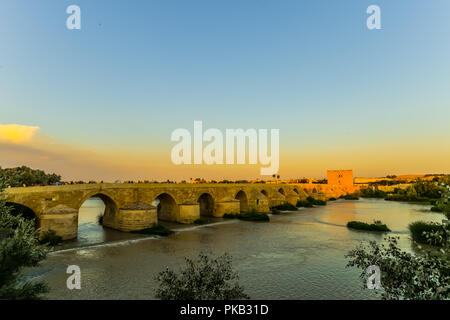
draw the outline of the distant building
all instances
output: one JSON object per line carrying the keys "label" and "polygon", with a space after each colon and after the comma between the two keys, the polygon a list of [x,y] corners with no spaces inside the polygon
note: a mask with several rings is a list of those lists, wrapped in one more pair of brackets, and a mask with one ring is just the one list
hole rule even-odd
{"label": "distant building", "polygon": [[327,170],[327,180],[329,185],[330,185],[353,186],[354,182],[353,179],[353,171],[351,170]]}

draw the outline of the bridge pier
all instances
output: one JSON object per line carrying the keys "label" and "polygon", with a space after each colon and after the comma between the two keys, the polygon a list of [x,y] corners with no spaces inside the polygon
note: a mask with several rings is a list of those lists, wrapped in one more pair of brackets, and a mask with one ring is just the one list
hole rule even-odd
{"label": "bridge pier", "polygon": [[76,238],[78,233],[78,210],[68,207],[64,205],[60,205],[44,211],[39,217],[40,237],[41,237],[47,232],[51,230],[55,231],[56,234],[62,237],[63,240],[67,240]]}
{"label": "bridge pier", "polygon": [[144,203],[140,202],[136,202],[127,205],[121,208],[115,213],[113,215],[109,215],[106,211],[103,220],[103,225],[110,228],[125,232],[142,230],[143,229],[150,228],[154,226],[158,223],[157,211],[157,207]]}
{"label": "bridge pier", "polygon": [[177,221],[177,222],[185,224],[189,224],[200,218],[200,207],[199,203],[197,203],[188,201],[179,205],[179,215]]}
{"label": "bridge pier", "polygon": [[231,214],[239,214],[240,212],[240,201],[236,199],[228,198],[224,198],[219,201],[217,201],[215,206],[214,215],[216,217],[223,217],[224,213]]}

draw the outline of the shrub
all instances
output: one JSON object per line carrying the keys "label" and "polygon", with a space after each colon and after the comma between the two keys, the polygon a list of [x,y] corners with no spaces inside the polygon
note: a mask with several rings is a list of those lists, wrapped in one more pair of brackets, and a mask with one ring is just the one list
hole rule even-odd
{"label": "shrub", "polygon": [[41,299],[43,294],[47,293],[49,289],[45,283],[38,280],[29,280],[23,277],[22,270],[26,267],[35,267],[45,258],[48,251],[47,246],[39,244],[35,228],[34,221],[27,220],[20,216],[16,216],[12,215],[4,200],[0,184],[0,300],[13,300],[24,299],[28,300],[37,299]]}
{"label": "shrub", "polygon": [[60,244],[63,240],[61,236],[57,235],[55,231],[50,229],[46,232],[44,232],[40,240],[40,243],[43,244],[49,244],[50,246],[54,246]]}
{"label": "shrub", "polygon": [[333,197],[332,197],[327,200],[329,201],[336,201],[337,199]]}
{"label": "shrub", "polygon": [[347,254],[349,261],[346,267],[357,267],[361,270],[360,277],[365,286],[369,280],[370,274],[367,273],[367,268],[375,264],[380,268],[381,274],[381,283],[383,290],[374,290],[376,294],[381,294],[382,299],[389,300],[397,299],[402,300],[441,300],[448,299],[450,292],[449,288],[450,278],[450,264],[448,259],[443,255],[437,255],[421,249],[421,254],[414,254],[404,251],[399,247],[398,242],[399,237],[387,237],[388,245],[374,241],[370,241],[369,245],[361,243],[354,249]]}
{"label": "shrub", "polygon": [[264,213],[243,213],[245,214],[241,214],[237,217],[241,220],[248,221],[252,221],[269,222],[270,220],[270,219],[268,215]]}
{"label": "shrub", "polygon": [[223,218],[228,219],[234,219],[238,218],[238,214],[225,213],[223,216]]}
{"label": "shrub", "polygon": [[436,246],[440,246],[447,240],[438,238],[434,239],[430,239],[427,235],[433,233],[433,234],[438,233],[443,230],[443,226],[439,224],[430,222],[430,223],[419,221],[409,224],[409,229],[412,235],[412,239],[418,243],[424,244],[428,244]]}
{"label": "shrub", "polygon": [[296,205],[298,206],[296,207],[300,207],[311,208],[313,207],[313,204],[311,202],[303,200],[298,200]]}
{"label": "shrub", "polygon": [[440,208],[436,206],[432,206],[430,210],[433,212],[438,212],[440,213],[444,211]]}
{"label": "shrub", "polygon": [[201,225],[206,223],[209,221],[206,219],[201,217],[197,219],[194,221],[194,225],[195,224]]}
{"label": "shrub", "polygon": [[160,224],[158,224],[154,226],[154,227],[142,229],[143,230],[131,231],[134,233],[145,234],[150,235],[167,236],[173,233],[173,231]]}
{"label": "shrub", "polygon": [[359,200],[359,197],[357,195],[353,194],[348,194],[344,196],[344,199],[347,200]]}
{"label": "shrub", "polygon": [[275,215],[276,215],[280,214],[280,211],[276,208],[271,208],[271,213]]}
{"label": "shrub", "polygon": [[274,208],[278,210],[287,211],[296,211],[297,209],[297,207],[287,202],[285,203],[284,203],[280,205],[273,207]]}
{"label": "shrub", "polygon": [[347,227],[353,229],[369,231],[387,232],[391,231],[386,225],[381,223],[381,221],[376,221],[375,220],[373,224],[370,224],[358,221],[352,221],[347,223]]}
{"label": "shrub", "polygon": [[312,204],[313,205],[326,205],[326,201],[325,201],[318,199],[314,199],[313,197],[309,196],[306,200]]}
{"label": "shrub", "polygon": [[385,198],[387,194],[386,192],[380,190],[376,187],[377,188],[364,188],[360,190],[361,197],[368,198]]}
{"label": "shrub", "polygon": [[159,286],[156,291],[156,297],[165,300],[227,300],[248,299],[249,297],[238,283],[239,278],[237,272],[232,269],[232,259],[230,255],[225,254],[214,259],[201,252],[196,260],[185,258],[185,267],[178,273],[168,268],[157,275],[155,279],[159,282]]}

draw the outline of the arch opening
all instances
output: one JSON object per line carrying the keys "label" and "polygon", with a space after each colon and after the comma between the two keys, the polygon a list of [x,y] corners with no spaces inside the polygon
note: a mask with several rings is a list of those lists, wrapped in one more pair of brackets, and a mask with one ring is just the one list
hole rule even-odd
{"label": "arch opening", "polygon": [[241,190],[236,194],[235,199],[236,199],[240,201],[240,212],[243,213],[248,211],[248,201],[247,196],[245,192]]}
{"label": "arch opening", "polygon": [[103,227],[113,226],[116,215],[118,209],[116,204],[109,196],[102,194],[95,194],[86,199],[80,207],[78,213],[78,241],[90,243],[94,243],[105,240],[106,235],[106,231]]}
{"label": "arch opening", "polygon": [[199,198],[197,202],[199,203],[200,211],[200,215],[207,216],[213,216],[214,212],[214,200],[212,196],[208,193],[203,193]]}
{"label": "arch opening", "polygon": [[177,221],[178,211],[178,206],[172,196],[166,193],[163,193],[156,197],[152,204],[153,205],[157,207],[157,212],[158,218],[159,220],[172,221]]}
{"label": "arch opening", "polygon": [[299,194],[299,192],[296,187],[295,189],[294,187],[293,191],[297,194]]}
{"label": "arch opening", "polygon": [[262,194],[267,198],[268,198],[268,194],[266,190],[261,190],[261,194]]}
{"label": "arch opening", "polygon": [[285,195],[285,193],[283,189],[284,188],[281,188],[277,191],[283,195]]}
{"label": "arch opening", "polygon": [[6,206],[10,209],[10,213],[15,216],[20,215],[25,219],[34,221],[36,229],[37,228],[39,227],[39,220],[37,216],[34,211],[30,208],[24,205],[12,202],[6,202]]}

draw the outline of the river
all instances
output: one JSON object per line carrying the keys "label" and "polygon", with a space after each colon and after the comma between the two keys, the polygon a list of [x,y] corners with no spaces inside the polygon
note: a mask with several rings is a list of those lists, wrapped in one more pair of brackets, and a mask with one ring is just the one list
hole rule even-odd
{"label": "river", "polygon": [[[383,234],[350,230],[345,226],[348,221],[355,220],[371,222],[375,219],[387,224],[394,234],[400,236],[400,246],[408,251],[413,249],[407,227],[409,223],[420,220],[427,221],[442,221],[443,215],[428,211],[431,206],[387,201],[379,199],[343,200],[328,202],[327,206],[301,209],[297,211],[271,216],[269,223],[217,219],[214,224],[201,226],[185,225],[169,225],[178,231],[174,234],[164,238],[125,233],[103,228],[96,223],[97,217],[105,209],[100,199],[90,199],[80,210],[79,240],[66,242],[49,255],[39,267],[26,270],[27,277],[46,281],[50,287],[49,299],[154,299],[155,275],[167,267],[176,268],[182,265],[185,256],[194,257],[201,251],[211,252],[217,255],[226,252],[232,255],[234,268],[238,271],[241,283],[252,299],[378,299],[374,291],[365,289],[359,277],[360,270],[347,268],[345,254],[362,241],[383,240]],[[81,290],[69,290],[66,286],[66,269],[68,265],[78,265],[81,270]]]}

